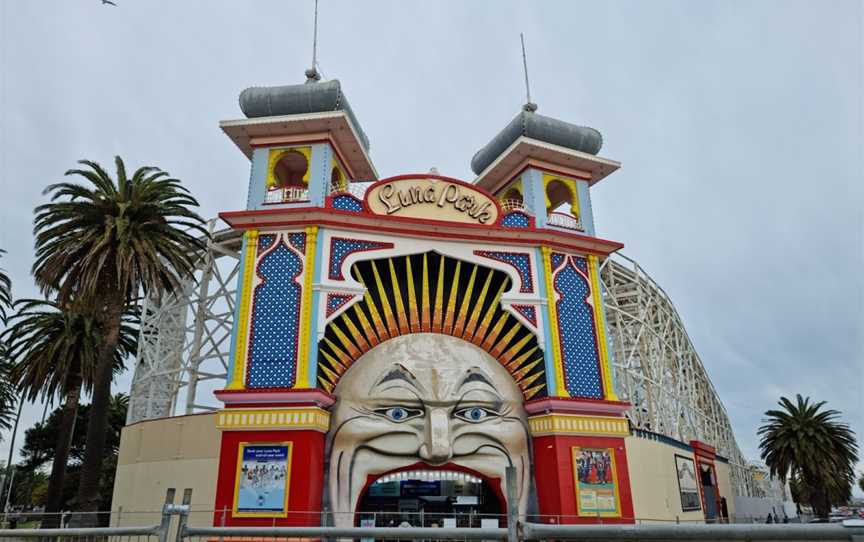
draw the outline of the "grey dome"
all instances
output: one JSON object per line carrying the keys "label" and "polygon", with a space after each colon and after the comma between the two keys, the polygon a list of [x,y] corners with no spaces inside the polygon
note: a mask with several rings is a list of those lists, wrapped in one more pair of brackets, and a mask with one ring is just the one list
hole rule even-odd
{"label": "grey dome", "polygon": [[528,111],[523,110],[498,134],[485,146],[476,153],[471,161],[471,167],[475,174],[480,174],[502,154],[514,141],[523,136],[578,151],[596,155],[602,147],[602,135],[596,129],[576,125]]}
{"label": "grey dome", "polygon": [[369,142],[350,106],[338,80],[332,80],[324,82],[308,82],[303,84],[269,87],[253,87],[243,90],[239,97],[240,109],[249,118],[253,118],[335,111],[344,111],[357,131],[363,147],[368,151],[369,147]]}

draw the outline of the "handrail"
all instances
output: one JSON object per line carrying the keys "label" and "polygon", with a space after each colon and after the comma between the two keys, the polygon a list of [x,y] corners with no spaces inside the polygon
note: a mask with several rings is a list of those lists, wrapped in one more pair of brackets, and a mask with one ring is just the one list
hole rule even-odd
{"label": "handrail", "polygon": [[69,528],[35,529],[0,529],[0,539],[5,538],[31,538],[54,537],[95,537],[118,536],[156,536],[160,534],[162,527],[159,525],[139,527],[125,527]]}
{"label": "handrail", "polygon": [[507,535],[507,528],[447,528],[395,527],[355,527],[349,528],[331,527],[193,527],[186,525],[180,535],[186,537],[222,537],[227,538],[236,536],[262,538],[336,538],[369,539],[459,540],[505,539]]}

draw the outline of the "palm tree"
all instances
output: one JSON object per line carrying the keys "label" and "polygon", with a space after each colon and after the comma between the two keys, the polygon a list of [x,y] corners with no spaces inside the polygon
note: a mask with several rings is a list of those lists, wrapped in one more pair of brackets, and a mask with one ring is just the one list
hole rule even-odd
{"label": "palm tree", "polygon": [[784,482],[790,477],[797,482],[802,494],[809,495],[810,503],[818,517],[827,517],[832,506],[849,498],[854,477],[853,467],[857,461],[857,446],[854,434],[847,424],[838,421],[839,412],[835,410],[822,410],[825,401],[811,403],[809,398],[803,398],[799,393],[795,403],[782,396],[779,403],[783,410],[769,410],[758,433],[761,437],[760,443],[761,457],[769,468],[772,476],[778,477]]}
{"label": "palm tree", "polygon": [[[73,299],[88,299],[94,304],[101,331],[101,343],[94,372],[94,388],[78,497],[78,509],[84,512],[95,512],[99,502],[99,478],[104,449],[114,356],[119,339],[122,314],[131,305],[136,305],[141,294],[154,296],[180,289],[185,278],[191,277],[199,252],[205,246],[198,236],[206,236],[202,218],[190,209],[199,204],[181,185],[180,181],[155,167],[141,167],[129,178],[121,158],[116,156],[116,181],[96,162],[80,161],[88,168],[68,170],[65,175],[84,178],[85,183],[64,182],[49,186],[44,192],[51,195],[51,201],[35,209],[36,259],[33,269],[37,282],[45,293],[56,291],[61,305]],[[95,514],[85,514],[77,520],[82,525],[95,525]]]}
{"label": "palm tree", "polygon": [[[59,396],[63,403],[59,430],[56,437],[51,473],[46,498],[46,513],[50,514],[42,523],[43,528],[59,527],[59,513],[63,504],[63,487],[81,391],[91,391],[98,352],[102,341],[99,323],[92,313],[74,306],[63,309],[56,302],[26,299],[15,304],[17,310],[2,338],[8,345],[10,358],[16,360],[10,377],[23,395],[22,399],[50,401]],[[125,314],[121,323],[117,349],[114,358],[114,371],[122,370],[124,358],[135,351],[137,334],[136,314]]]}
{"label": "palm tree", "polygon": [[[17,395],[9,377],[12,365],[11,361],[8,356],[6,345],[0,340],[0,429],[5,430],[11,428],[15,415],[17,400]],[[0,268],[0,323],[5,324],[8,316],[8,309],[12,306],[11,278]],[[5,250],[0,249],[0,255],[5,254]]]}

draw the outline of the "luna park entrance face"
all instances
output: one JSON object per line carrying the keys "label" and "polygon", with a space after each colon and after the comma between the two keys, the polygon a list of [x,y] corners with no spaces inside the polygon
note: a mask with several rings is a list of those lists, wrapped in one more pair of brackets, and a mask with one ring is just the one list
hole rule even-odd
{"label": "luna park entrance face", "polygon": [[391,474],[377,479],[367,487],[359,502],[355,525],[362,527],[458,527],[503,526],[505,522],[505,507],[500,496],[489,482],[466,472],[445,470],[411,470]]}

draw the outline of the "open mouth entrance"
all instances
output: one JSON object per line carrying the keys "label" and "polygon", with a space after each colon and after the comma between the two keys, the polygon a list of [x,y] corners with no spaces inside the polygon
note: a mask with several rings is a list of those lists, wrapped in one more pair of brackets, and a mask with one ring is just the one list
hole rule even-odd
{"label": "open mouth entrance", "polygon": [[403,526],[407,523],[414,527],[456,527],[505,526],[506,508],[494,488],[485,480],[470,473],[452,470],[408,470],[382,476],[368,486],[361,497],[358,507],[357,522],[360,527],[394,527]]}

